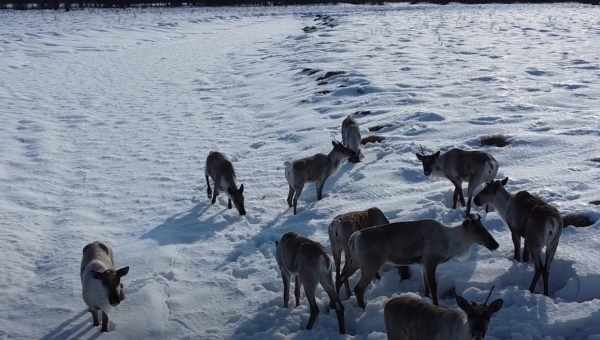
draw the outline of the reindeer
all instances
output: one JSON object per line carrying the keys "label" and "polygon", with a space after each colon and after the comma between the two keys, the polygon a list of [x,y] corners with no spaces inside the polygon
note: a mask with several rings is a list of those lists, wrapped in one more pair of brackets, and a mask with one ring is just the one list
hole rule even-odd
{"label": "reindeer", "polygon": [[461,296],[456,295],[456,301],[461,310],[455,310],[439,307],[425,302],[417,297],[407,296],[396,297],[387,301],[384,308],[384,317],[386,330],[389,340],[481,340],[485,338],[491,317],[503,307],[503,299],[497,299],[488,305],[487,303],[493,290],[493,286],[488,296],[483,304],[470,303]]}
{"label": "reindeer", "polygon": [[80,270],[83,300],[88,307],[88,311],[92,314],[93,326],[99,326],[98,311],[102,311],[102,332],[109,332],[109,319],[107,314],[111,307],[119,305],[125,298],[121,278],[128,273],[130,267],[124,267],[117,270],[114,266],[113,254],[112,249],[103,243],[97,241],[86,245],[83,249],[83,253]]}
{"label": "reindeer", "polygon": [[342,125],[342,141],[343,145],[355,152],[355,157],[351,157],[348,162],[356,163],[360,162],[360,156],[361,154],[360,149],[361,141],[362,141],[359,127],[356,121],[350,116],[349,116],[343,120]]}
{"label": "reindeer", "polygon": [[424,281],[425,293],[431,292],[433,303],[438,306],[437,284],[435,274],[438,265],[446,262],[452,258],[465,252],[474,244],[479,244],[491,250],[497,249],[499,245],[493,237],[482,224],[479,215],[467,215],[461,225],[453,227],[447,227],[434,220],[424,220],[392,223],[385,225],[373,227],[354,232],[347,243],[351,252],[350,263],[345,266],[340,279],[336,286],[337,290],[359,267],[361,271],[360,280],[354,289],[359,307],[365,308],[364,295],[366,289],[384,263],[388,262],[398,265],[422,264],[424,268]]}
{"label": "reindeer", "polygon": [[[228,196],[228,209],[232,209],[232,201],[241,216],[246,215],[246,212],[244,206],[244,198],[243,194],[244,188],[243,183],[238,189],[235,181],[236,177],[232,163],[220,152],[211,151],[206,159],[205,176],[207,187],[207,195],[210,200],[212,197],[211,204],[215,204],[219,191],[225,191]],[[214,190],[211,190],[209,179],[209,177],[212,178],[214,186]]]}
{"label": "reindeer", "polygon": [[455,188],[453,196],[453,209],[456,209],[459,199],[462,205],[465,206],[465,201],[462,188],[462,182],[467,180],[468,184],[467,192],[468,194],[468,200],[466,205],[466,215],[470,214],[471,202],[475,191],[482,185],[494,179],[498,170],[498,164],[495,158],[487,153],[476,151],[467,151],[454,148],[443,154],[439,151],[431,155],[425,155],[423,147],[416,155],[422,163],[425,176],[433,175],[447,178],[454,184]]}
{"label": "reindeer", "polygon": [[[332,253],[336,269],[336,282],[339,282],[340,278],[342,253],[344,254],[346,264],[350,263],[349,258],[351,253],[348,247],[348,240],[353,232],[374,226],[388,224],[388,220],[380,209],[374,207],[363,211],[359,211],[351,212],[339,215],[334,218],[329,227],[329,236]],[[401,279],[408,279],[410,276],[409,267],[403,266],[399,268]],[[344,282],[349,297],[352,294],[349,286],[349,279]],[[339,290],[336,292],[339,294]]]}
{"label": "reindeer", "polygon": [[320,153],[313,156],[300,159],[290,162],[285,161],[285,176],[289,185],[289,191],[287,201],[289,207],[293,206],[294,216],[297,212],[297,203],[306,182],[315,182],[318,201],[322,198],[322,190],[326,180],[330,176],[338,169],[342,161],[355,156],[355,152],[347,148],[338,142],[332,141],[333,148],[331,152],[327,155]]}
{"label": "reindeer", "polygon": [[[526,191],[521,191],[514,195],[510,194],[505,188],[508,181],[508,176],[502,180],[491,181],[475,198],[475,205],[492,204],[510,229],[514,247],[514,259],[519,262],[521,258],[521,238],[525,238],[523,256],[523,260],[527,262],[531,253],[535,267],[535,272],[529,290],[533,293],[541,274],[543,278],[544,295],[549,296],[548,281],[550,268],[558,245],[563,225],[563,221],[558,210],[537,197],[532,195]],[[545,246],[545,257],[542,256],[542,251]]]}
{"label": "reindeer", "polygon": [[344,308],[336,293],[331,275],[332,265],[330,260],[321,244],[292,232],[288,232],[282,236],[280,242],[276,242],[276,258],[282,277],[284,288],[284,307],[288,307],[290,283],[291,279],[295,277],[295,292],[296,307],[300,302],[300,287],[304,286],[305,294],[309,302],[310,308],[310,317],[306,328],[311,330],[319,314],[319,310],[315,298],[316,287],[320,283],[328,295],[330,300],[330,307],[336,310],[340,335],[345,333]]}

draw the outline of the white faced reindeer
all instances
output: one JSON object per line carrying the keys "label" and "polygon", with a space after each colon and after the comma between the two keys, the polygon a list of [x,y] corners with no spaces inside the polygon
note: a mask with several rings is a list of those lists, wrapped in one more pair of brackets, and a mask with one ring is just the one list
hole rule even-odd
{"label": "white faced reindeer", "polygon": [[355,156],[355,153],[338,142],[332,141],[333,148],[331,152],[327,155],[320,153],[313,156],[300,159],[284,163],[285,169],[285,174],[289,187],[289,191],[287,201],[289,207],[293,206],[294,214],[297,212],[297,203],[306,182],[315,182],[317,194],[317,200],[322,199],[322,190],[326,180],[329,177],[338,169],[342,161]]}
{"label": "white faced reindeer", "polygon": [[452,258],[465,252],[474,244],[479,244],[491,250],[497,249],[499,245],[493,237],[482,224],[478,215],[468,215],[460,226],[447,227],[434,220],[426,220],[392,223],[386,225],[373,227],[353,233],[348,241],[351,253],[351,263],[345,267],[337,284],[337,288],[351,276],[357,269],[361,268],[361,275],[360,280],[354,289],[359,306],[365,309],[364,294],[366,289],[384,263],[390,263],[398,265],[422,264],[424,268],[424,284],[426,293],[431,292],[433,303],[438,306],[437,285],[435,275],[438,264],[446,262]]}
{"label": "white faced reindeer", "polygon": [[[380,209],[374,207],[363,211],[350,212],[336,216],[332,221],[329,227],[329,236],[332,253],[336,269],[336,282],[340,282],[341,272],[341,262],[342,254],[345,254],[345,262],[347,266],[350,262],[351,251],[348,247],[348,241],[352,233],[374,226],[388,224],[389,221]],[[410,275],[409,268],[404,265],[399,268],[401,279],[408,279]],[[349,297],[352,294],[349,286],[349,279],[344,282]],[[339,290],[336,292],[339,294]]]}
{"label": "white faced reindeer", "polygon": [[102,332],[109,332],[109,325],[108,312],[112,306],[116,306],[126,298],[123,289],[123,285],[119,280],[128,273],[130,267],[124,267],[117,270],[114,266],[113,254],[112,249],[103,243],[97,241],[86,245],[83,249],[83,253],[80,270],[83,299],[87,306],[92,316],[94,326],[99,326],[98,312],[102,311]]}
{"label": "white faced reindeer", "polygon": [[330,307],[336,310],[340,335],[345,333],[344,308],[336,293],[331,275],[332,265],[330,260],[321,244],[292,232],[288,232],[282,236],[281,240],[277,242],[276,259],[281,273],[284,286],[284,306],[288,308],[290,283],[291,279],[295,277],[295,291],[296,307],[300,302],[300,287],[304,286],[305,294],[309,302],[310,308],[310,317],[306,328],[311,329],[319,314],[319,310],[315,298],[316,287],[320,283],[328,295],[330,300]]}
{"label": "white faced reindeer", "polygon": [[[521,191],[512,196],[504,187],[508,180],[508,176],[501,181],[492,181],[475,197],[475,205],[489,204],[493,205],[510,229],[514,247],[514,259],[519,262],[521,258],[521,238],[525,238],[525,245],[522,259],[527,262],[531,253],[535,267],[535,273],[529,289],[533,293],[541,274],[542,275],[545,295],[549,295],[548,281],[550,269],[559,241],[563,225],[562,219],[558,210],[537,197],[532,195],[526,191]],[[545,246],[545,256],[542,256],[542,251]]]}
{"label": "white faced reindeer", "polygon": [[[228,209],[232,209],[232,201],[241,216],[245,215],[246,213],[244,206],[244,198],[243,194],[244,188],[243,184],[238,188],[235,181],[236,177],[232,163],[221,153],[213,151],[209,153],[209,154],[206,160],[205,172],[205,176],[207,187],[207,194],[209,199],[212,199],[210,204],[214,204],[219,193],[219,191],[225,191],[228,196]],[[214,190],[211,190],[209,179],[209,177],[212,178],[214,186]]]}
{"label": "white faced reindeer", "polygon": [[481,340],[485,338],[491,317],[503,307],[503,299],[497,299],[489,305],[487,303],[494,287],[483,304],[470,303],[461,296],[456,295],[456,301],[461,310],[455,310],[432,305],[416,297],[404,296],[391,299],[385,304],[384,313],[385,324],[388,340]]}
{"label": "white faced reindeer", "polygon": [[349,116],[343,120],[342,125],[342,141],[343,145],[355,152],[355,156],[350,158],[348,162],[356,163],[360,162],[360,154],[361,136],[359,127],[356,121]]}
{"label": "white faced reindeer", "polygon": [[468,184],[467,192],[468,194],[468,200],[466,206],[466,215],[470,214],[471,202],[476,189],[480,186],[495,179],[498,169],[498,164],[494,157],[487,153],[476,151],[467,151],[454,148],[443,154],[439,151],[431,155],[425,155],[423,149],[415,155],[422,163],[425,176],[432,175],[447,178],[454,184],[455,188],[453,198],[453,209],[456,209],[459,199],[462,205],[465,206],[465,201],[462,189],[462,182],[467,180]]}

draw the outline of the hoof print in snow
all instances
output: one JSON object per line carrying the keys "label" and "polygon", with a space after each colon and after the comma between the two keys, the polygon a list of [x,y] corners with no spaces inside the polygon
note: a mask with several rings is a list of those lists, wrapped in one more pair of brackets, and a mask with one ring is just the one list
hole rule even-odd
{"label": "hoof print in snow", "polygon": [[386,139],[384,138],[386,137],[373,135],[361,139],[361,145],[364,145],[370,143],[379,143]]}
{"label": "hoof print in snow", "polygon": [[330,78],[345,74],[345,72],[343,71],[328,71],[323,75],[319,77],[315,80],[320,81],[326,80]]}
{"label": "hoof print in snow", "polygon": [[370,127],[369,126],[369,131],[372,132],[374,132],[382,130],[382,129],[387,128],[393,127],[393,125],[391,124],[379,124],[381,125],[377,125]]}
{"label": "hoof print in snow", "polygon": [[304,32],[307,33],[311,33],[317,31],[317,27],[315,26],[305,26],[303,29]]}
{"label": "hoof print in snow", "polygon": [[303,68],[300,72],[301,74],[312,75],[317,73],[321,71],[322,70],[310,68]]}
{"label": "hoof print in snow", "polygon": [[593,201],[588,202],[593,205],[600,205],[600,200],[595,200]]}

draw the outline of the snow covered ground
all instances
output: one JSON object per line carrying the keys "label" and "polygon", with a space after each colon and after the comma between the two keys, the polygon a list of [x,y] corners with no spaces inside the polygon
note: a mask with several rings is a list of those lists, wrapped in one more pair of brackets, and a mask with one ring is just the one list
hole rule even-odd
{"label": "snow covered ground", "polygon": [[[368,290],[366,312],[357,307],[354,298],[344,301],[349,335],[339,337],[334,312],[327,314],[325,294],[319,290],[322,313],[313,331],[303,330],[309,314],[306,301],[296,309],[282,308],[282,286],[274,256],[274,241],[287,231],[295,231],[328,244],[327,225],[339,213],[376,206],[394,220],[434,218],[451,225],[461,221],[461,210],[451,210],[451,185],[448,181],[425,179],[414,153],[420,144],[432,150],[456,147],[479,149],[479,136],[500,133],[512,136],[513,144],[505,148],[483,147],[500,161],[500,176],[510,176],[510,190],[530,189],[566,212],[597,213],[589,201],[600,200],[600,162],[590,160],[600,155],[600,7],[563,3],[559,5],[425,6],[333,6],[270,8],[165,9],[0,12],[0,339],[93,339],[99,336],[83,306],[79,277],[80,250],[88,241],[103,240],[114,246],[117,264],[132,266],[126,281],[128,299],[110,315],[116,323],[115,331],[100,336],[105,339],[384,339],[383,304],[389,297],[405,292],[422,293],[418,266],[412,279],[401,283],[393,270]],[[588,228],[567,228],[563,234],[550,279],[551,298],[527,292],[532,266],[513,262],[509,231],[494,211],[484,221],[501,246],[495,253],[476,246],[464,257],[440,266],[438,275],[443,305],[456,306],[449,292],[453,288],[468,298],[483,300],[492,284],[506,303],[490,324],[489,339],[600,339],[600,222]],[[330,150],[330,139],[339,137],[342,118],[354,112],[365,136],[369,127],[380,125],[385,142],[365,147],[363,163],[345,166],[325,185],[325,198],[317,203],[312,185],[305,189],[296,217],[287,208],[283,161]],[[223,196],[215,206],[208,206],[203,175],[204,160],[210,150],[220,150],[234,160],[240,183],[245,184],[247,218],[226,209]],[[312,20],[321,12],[336,19],[332,28],[319,25]],[[330,70],[344,72],[322,80]],[[316,25],[314,32],[304,33],[303,27]]]}

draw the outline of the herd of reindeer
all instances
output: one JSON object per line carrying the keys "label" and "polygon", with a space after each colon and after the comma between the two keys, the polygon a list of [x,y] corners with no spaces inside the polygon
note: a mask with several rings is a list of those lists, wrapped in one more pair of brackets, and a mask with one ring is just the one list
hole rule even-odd
{"label": "herd of reindeer", "polygon": [[[340,290],[344,287],[346,299],[352,295],[348,279],[360,268],[360,279],[353,290],[359,307],[365,308],[365,290],[374,279],[378,279],[385,263],[397,266],[401,279],[410,278],[409,264],[423,265],[423,280],[425,295],[430,296],[433,304],[413,296],[405,295],[387,300],[384,310],[385,327],[389,339],[400,340],[484,339],[492,316],[502,308],[503,300],[498,299],[488,304],[493,288],[482,305],[456,295],[456,303],[460,309],[452,309],[439,306],[436,277],[437,266],[465,252],[475,243],[494,251],[500,246],[484,226],[479,215],[471,213],[471,204],[495,208],[510,230],[514,247],[514,260],[527,262],[532,259],[535,269],[529,290],[533,293],[541,276],[543,283],[543,294],[549,295],[549,273],[563,227],[563,221],[557,209],[524,190],[513,195],[505,189],[508,179],[497,180],[498,163],[492,155],[479,151],[467,151],[455,148],[444,153],[438,152],[428,155],[421,149],[415,155],[423,165],[424,176],[446,177],[454,185],[453,210],[460,204],[466,208],[464,222],[455,226],[448,226],[431,219],[390,223],[382,211],[375,207],[362,211],[350,212],[336,216],[328,227],[333,263],[320,243],[293,232],[285,233],[276,244],[276,258],[283,282],[283,305],[288,308],[291,280],[295,279],[294,293],[296,306],[300,304],[301,286],[310,305],[310,315],[306,328],[311,330],[320,312],[315,297],[317,286],[321,285],[330,299],[330,307],[336,311],[340,333],[345,335],[344,307],[340,299]],[[342,162],[359,162],[363,156],[360,149],[361,139],[358,123],[349,116],[342,123],[342,143],[332,141],[333,149],[326,155],[322,153],[285,163],[285,174],[289,187],[287,203],[296,215],[298,200],[306,183],[315,182],[317,201],[323,197],[322,190],[327,179],[336,172]],[[98,313],[102,314],[102,331],[109,331],[110,326],[107,312],[111,305],[116,306],[125,298],[121,278],[127,274],[129,267],[115,269],[112,250],[103,242],[93,242],[84,247],[81,268],[81,277],[84,301],[92,315],[94,326],[100,326]],[[227,194],[229,210],[235,206],[240,215],[245,215],[243,185],[237,186],[233,164],[221,153],[212,151],[207,157],[205,171],[208,197],[213,205],[221,191]],[[466,203],[463,193],[462,184],[468,182]],[[335,266],[335,284],[331,276]],[[525,240],[521,253],[521,238]]]}

